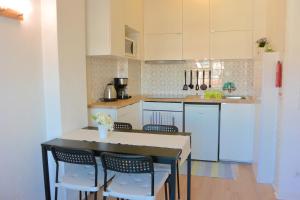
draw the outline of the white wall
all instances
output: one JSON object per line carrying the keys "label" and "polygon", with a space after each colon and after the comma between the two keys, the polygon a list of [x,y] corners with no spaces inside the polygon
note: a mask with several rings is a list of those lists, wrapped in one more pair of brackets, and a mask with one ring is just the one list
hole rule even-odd
{"label": "white wall", "polygon": [[[87,103],[86,80],[85,38],[85,0],[79,0],[75,1],[69,0],[42,0],[42,29],[44,85],[47,137],[48,140],[60,136],[64,133],[87,126]],[[50,162],[51,183],[53,184],[54,170],[54,161]],[[63,198],[65,194],[60,192],[59,197]]]}
{"label": "white wall", "polygon": [[299,58],[300,46],[300,41],[299,37],[300,33],[300,20],[299,22],[300,15],[299,11],[300,5],[300,0],[287,0],[287,9],[285,47],[284,62],[283,94],[281,109],[282,115],[280,134],[279,133],[277,152],[277,163],[276,182],[277,194],[280,199],[291,200],[296,200],[300,199],[300,155],[299,157],[300,147],[299,143],[300,139],[300,77],[299,79],[300,72],[300,62]]}
{"label": "white wall", "polygon": [[32,5],[32,10],[22,23],[9,19],[0,17],[0,92],[1,96],[0,101],[0,165],[0,199],[23,200],[44,199],[43,186],[40,143],[46,139],[44,107],[43,106],[43,84],[42,71],[41,38],[40,11],[40,0],[29,0]]}
{"label": "white wall", "polygon": [[87,100],[86,77],[86,63],[85,22],[85,0],[57,0],[57,23],[58,42],[59,64],[60,88],[60,95],[62,123],[62,132],[67,132],[87,126]]}

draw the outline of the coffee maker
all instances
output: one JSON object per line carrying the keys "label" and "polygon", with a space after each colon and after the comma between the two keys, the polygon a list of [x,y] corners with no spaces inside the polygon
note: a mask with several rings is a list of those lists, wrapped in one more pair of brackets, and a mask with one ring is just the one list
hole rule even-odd
{"label": "coffee maker", "polygon": [[114,78],[114,84],[117,94],[117,99],[128,99],[132,97],[127,94],[127,90],[128,78]]}

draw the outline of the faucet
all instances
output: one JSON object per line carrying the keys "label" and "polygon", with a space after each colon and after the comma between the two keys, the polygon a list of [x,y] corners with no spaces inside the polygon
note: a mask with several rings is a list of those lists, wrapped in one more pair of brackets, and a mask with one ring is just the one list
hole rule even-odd
{"label": "faucet", "polygon": [[227,90],[230,94],[231,92],[236,90],[236,87],[234,83],[232,82],[228,82],[224,83],[223,87],[223,91]]}

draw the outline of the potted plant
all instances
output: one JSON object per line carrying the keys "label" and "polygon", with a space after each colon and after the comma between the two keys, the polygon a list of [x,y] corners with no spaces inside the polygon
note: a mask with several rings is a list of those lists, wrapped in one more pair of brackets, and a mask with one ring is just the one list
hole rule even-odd
{"label": "potted plant", "polygon": [[113,120],[111,116],[105,113],[97,113],[91,117],[96,122],[98,126],[98,130],[100,138],[101,139],[106,139],[107,137],[108,131],[114,130],[113,129],[113,124],[114,124]]}
{"label": "potted plant", "polygon": [[261,39],[257,40],[256,44],[257,43],[259,48],[264,48],[268,43],[269,45],[269,42],[267,38],[265,36],[264,38],[259,38]]}

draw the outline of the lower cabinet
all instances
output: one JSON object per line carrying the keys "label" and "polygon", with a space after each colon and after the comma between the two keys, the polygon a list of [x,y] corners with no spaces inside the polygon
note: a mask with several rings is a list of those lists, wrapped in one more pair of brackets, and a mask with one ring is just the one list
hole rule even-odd
{"label": "lower cabinet", "polygon": [[124,122],[129,123],[132,125],[133,129],[141,129],[142,125],[141,124],[141,103],[140,102],[130,105],[117,109],[110,108],[112,109],[106,108],[90,108],[89,111],[89,126],[97,126],[97,125],[91,118],[92,115],[96,113],[101,112],[109,114],[113,119],[114,121],[119,122]]}
{"label": "lower cabinet", "polygon": [[190,132],[192,139],[192,159],[198,160],[213,161],[218,161],[219,131],[219,104],[214,105],[196,104],[185,104],[185,132]]}
{"label": "lower cabinet", "polygon": [[117,111],[117,121],[120,122],[124,122],[129,123],[132,125],[133,129],[141,129],[141,121],[140,110],[141,108],[140,103],[136,103],[119,109]]}
{"label": "lower cabinet", "polygon": [[225,103],[221,105],[221,110],[220,133],[220,150],[219,159],[225,161],[229,161],[244,162],[251,163],[253,160],[253,148],[255,125],[255,104],[229,104]]}

